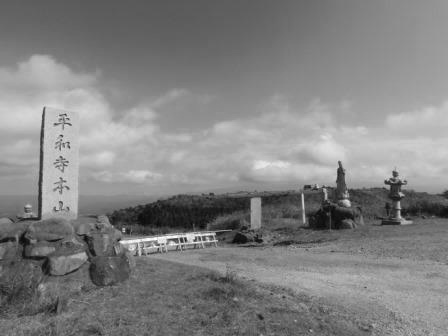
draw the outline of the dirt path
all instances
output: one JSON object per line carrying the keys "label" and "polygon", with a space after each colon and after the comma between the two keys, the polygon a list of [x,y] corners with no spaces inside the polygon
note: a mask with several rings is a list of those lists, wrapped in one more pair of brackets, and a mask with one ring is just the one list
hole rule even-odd
{"label": "dirt path", "polygon": [[320,298],[328,304],[342,305],[357,318],[369,321],[373,327],[373,335],[448,335],[448,265],[429,261],[417,261],[395,258],[384,258],[380,259],[366,256],[350,255],[343,253],[334,253],[317,249],[303,249],[288,247],[251,248],[233,247],[219,247],[199,250],[152,255],[151,257],[186,264],[204,267],[222,272],[229,268],[241,277],[264,283],[287,287]]}

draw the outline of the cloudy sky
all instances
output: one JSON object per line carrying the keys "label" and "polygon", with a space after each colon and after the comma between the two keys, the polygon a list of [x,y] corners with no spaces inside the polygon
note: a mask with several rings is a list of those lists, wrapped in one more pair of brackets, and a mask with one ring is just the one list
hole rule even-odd
{"label": "cloudy sky", "polygon": [[349,187],[380,186],[395,166],[409,181],[409,188],[433,192],[448,190],[448,1],[426,0],[318,0],[270,1],[266,0],[62,1],[2,1],[0,13],[0,194],[37,193],[40,123],[44,105],[81,113],[80,190],[81,194],[172,194],[182,192],[232,190],[297,189],[305,183],[334,184],[338,159],[344,162]]}

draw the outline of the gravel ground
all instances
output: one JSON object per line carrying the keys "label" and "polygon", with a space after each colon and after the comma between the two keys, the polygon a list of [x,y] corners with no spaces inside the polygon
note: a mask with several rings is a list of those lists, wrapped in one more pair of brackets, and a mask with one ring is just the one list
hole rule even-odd
{"label": "gravel ground", "polygon": [[[259,247],[238,247],[227,245],[222,247],[163,254],[155,254],[150,257],[203,267],[224,272],[229,268],[241,277],[265,284],[285,287],[300,293],[305,292],[318,298],[326,305],[343,306],[351,315],[363,320],[374,335],[445,335],[448,329],[448,244],[448,220],[423,220],[407,226],[382,226],[368,225],[360,229],[349,231],[322,231],[279,229],[268,234],[270,243]],[[273,246],[274,242],[289,240],[284,246]]]}

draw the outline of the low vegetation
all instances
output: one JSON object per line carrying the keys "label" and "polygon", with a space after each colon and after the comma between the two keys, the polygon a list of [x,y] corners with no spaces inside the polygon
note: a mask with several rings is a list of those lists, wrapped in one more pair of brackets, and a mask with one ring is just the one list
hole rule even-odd
{"label": "low vegetation", "polygon": [[115,226],[134,224],[138,224],[143,226],[162,227],[183,227],[191,230],[194,226],[197,228],[205,228],[207,224],[218,216],[240,210],[247,209],[249,205],[249,198],[231,198],[208,196],[199,196],[179,195],[171,198],[140,206],[114,211],[110,216],[112,221]]}
{"label": "low vegetation", "polygon": [[[112,213],[110,217],[114,225],[119,228],[132,226],[135,233],[143,234],[153,234],[198,229],[222,230],[239,228],[248,224],[250,220],[250,193],[237,193],[239,194],[207,195],[180,195],[145,205],[119,210]],[[263,220],[270,225],[279,221],[289,220],[297,222],[301,217],[301,197],[299,193],[294,191],[262,193]],[[407,216],[429,216],[448,217],[448,199],[440,195],[432,195],[427,193],[410,190],[405,190],[406,196],[402,202],[402,215]],[[353,206],[360,206],[365,220],[372,220],[386,216],[385,205],[389,201],[387,188],[350,189],[350,195]],[[318,210],[321,204],[322,196],[319,191],[305,193],[306,210],[308,215]]]}
{"label": "low vegetation", "polygon": [[246,211],[237,211],[230,214],[223,215],[219,216],[207,225],[207,230],[217,231],[220,230],[237,230],[243,228],[241,227],[246,227],[250,226],[250,213],[247,209]]}

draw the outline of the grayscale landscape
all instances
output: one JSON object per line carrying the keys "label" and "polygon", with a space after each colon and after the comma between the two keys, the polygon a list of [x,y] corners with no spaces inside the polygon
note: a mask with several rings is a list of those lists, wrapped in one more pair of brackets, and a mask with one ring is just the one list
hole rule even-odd
{"label": "grayscale landscape", "polygon": [[357,336],[440,336],[448,334],[448,83],[447,2],[442,0],[312,0],[208,0],[122,1],[114,0],[72,1],[42,0],[37,2],[4,0],[0,12],[0,336],[120,335],[277,336],[290,335]]}

